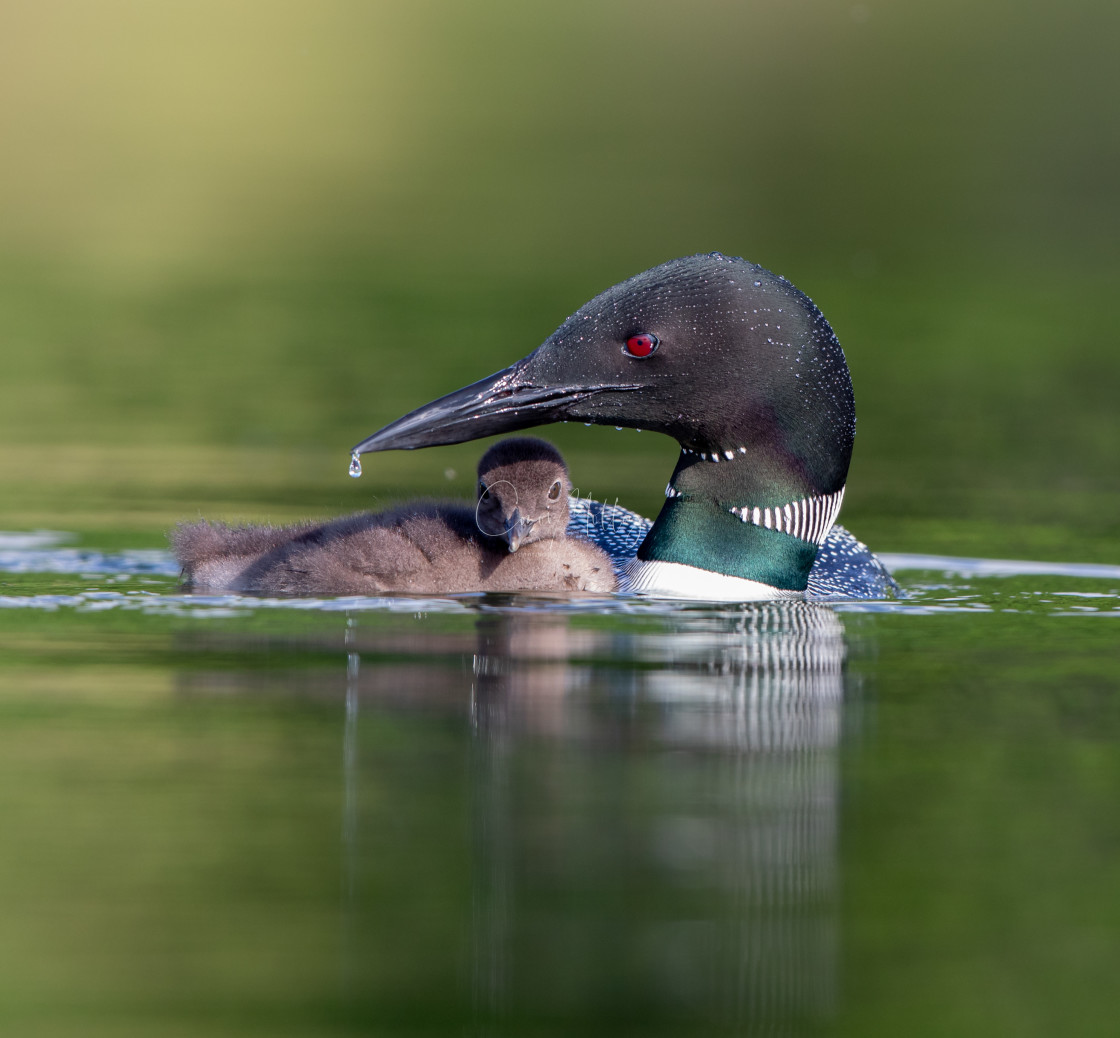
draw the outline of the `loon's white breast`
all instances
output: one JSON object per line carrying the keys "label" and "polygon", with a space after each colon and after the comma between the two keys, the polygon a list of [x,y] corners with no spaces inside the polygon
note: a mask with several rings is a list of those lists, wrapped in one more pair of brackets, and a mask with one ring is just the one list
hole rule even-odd
{"label": "loon's white breast", "polygon": [[667,598],[725,602],[740,602],[782,599],[801,599],[805,597],[803,592],[782,590],[760,582],[701,569],[693,566],[671,562],[642,560],[633,557],[618,568],[619,590],[628,593]]}

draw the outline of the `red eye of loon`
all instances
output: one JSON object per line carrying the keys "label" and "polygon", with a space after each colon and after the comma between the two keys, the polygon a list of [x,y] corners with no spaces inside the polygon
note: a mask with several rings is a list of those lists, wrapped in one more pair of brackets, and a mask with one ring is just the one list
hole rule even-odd
{"label": "red eye of loon", "polygon": [[640,359],[649,357],[655,352],[659,344],[659,340],[657,336],[651,333],[639,333],[628,338],[625,344],[624,351],[631,356]]}

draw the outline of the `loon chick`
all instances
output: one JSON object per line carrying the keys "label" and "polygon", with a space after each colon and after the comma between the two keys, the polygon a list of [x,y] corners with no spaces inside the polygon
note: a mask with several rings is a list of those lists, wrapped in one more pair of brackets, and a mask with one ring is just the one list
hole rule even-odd
{"label": "loon chick", "polygon": [[280,528],[249,526],[233,528],[203,521],[179,526],[172,534],[173,549],[194,589],[285,594],[364,595],[398,591],[431,594],[485,591],[614,591],[617,585],[609,558],[597,546],[565,536],[569,515],[570,476],[560,453],[545,441],[527,437],[504,440],[490,447],[479,462],[478,504],[417,502],[381,513],[362,513],[321,524],[302,524]]}
{"label": "loon chick", "polygon": [[[743,259],[712,253],[669,261],[612,287],[576,311],[530,355],[494,375],[418,408],[359,443],[352,454],[448,444],[567,419],[663,432],[677,440],[681,448],[661,512],[621,572],[622,591],[730,601],[799,596],[818,587],[866,598],[871,586],[888,595],[892,581],[873,555],[834,523],[842,502],[855,433],[854,394],[841,344],[817,307],[787,280]],[[813,573],[819,555],[824,571]]]}

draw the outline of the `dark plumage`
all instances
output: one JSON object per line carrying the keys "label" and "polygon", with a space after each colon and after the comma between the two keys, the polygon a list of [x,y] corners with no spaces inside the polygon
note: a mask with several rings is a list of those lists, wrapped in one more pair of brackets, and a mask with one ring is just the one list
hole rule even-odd
{"label": "dark plumage", "polygon": [[379,513],[362,513],[320,524],[308,523],[285,527],[252,526],[232,527],[205,521],[179,525],[170,537],[185,578],[197,590],[283,594],[364,595],[398,591],[431,594],[484,591],[613,591],[617,584],[608,556],[595,546],[566,536],[571,480],[561,455],[550,444],[534,438],[517,438],[498,442],[485,453],[479,464],[478,504],[416,502]]}

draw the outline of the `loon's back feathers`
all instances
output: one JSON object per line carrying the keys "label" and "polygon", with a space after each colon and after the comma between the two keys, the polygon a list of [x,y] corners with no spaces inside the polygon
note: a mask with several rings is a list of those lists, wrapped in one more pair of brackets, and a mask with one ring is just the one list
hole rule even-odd
{"label": "loon's back feathers", "polygon": [[416,502],[379,513],[363,513],[320,524],[305,523],[281,528],[262,526],[231,527],[205,522],[179,526],[172,534],[172,545],[188,580],[197,589],[273,594],[363,595],[397,591],[432,594],[480,591],[613,591],[617,584],[608,556],[592,544],[566,537],[570,479],[560,454],[543,441],[523,438],[494,445],[479,462],[480,500],[475,508],[461,503]]}
{"label": "loon's back feathers", "polygon": [[860,599],[888,599],[902,596],[902,590],[884,565],[867,546],[842,526],[834,525],[819,549],[810,575],[806,592],[807,597],[821,599],[855,598]]}

